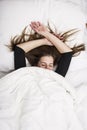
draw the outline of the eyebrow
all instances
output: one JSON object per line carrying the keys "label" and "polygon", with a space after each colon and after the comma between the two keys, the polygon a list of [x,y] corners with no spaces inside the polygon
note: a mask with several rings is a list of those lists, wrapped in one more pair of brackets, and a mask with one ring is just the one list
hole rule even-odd
{"label": "eyebrow", "polygon": [[[45,63],[46,65],[46,62],[42,62],[40,63]],[[52,64],[54,63],[50,63],[48,64]]]}

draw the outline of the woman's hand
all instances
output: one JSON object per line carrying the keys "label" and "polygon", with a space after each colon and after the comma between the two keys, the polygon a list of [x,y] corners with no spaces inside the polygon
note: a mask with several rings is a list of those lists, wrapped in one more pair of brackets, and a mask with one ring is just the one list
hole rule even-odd
{"label": "woman's hand", "polygon": [[[33,30],[39,34],[43,36],[44,36],[45,33],[49,31],[48,28],[39,22],[31,22],[31,24],[30,25]],[[45,38],[44,37],[44,41],[45,45],[48,45],[53,46],[53,45],[50,41]]]}
{"label": "woman's hand", "polygon": [[53,33],[53,35],[54,35],[59,39],[62,41],[64,41],[64,37],[59,34]]}
{"label": "woman's hand", "polygon": [[41,35],[44,35],[44,33],[48,32],[48,28],[39,22],[31,22],[30,26],[31,26],[32,29],[36,32]]}
{"label": "woman's hand", "polygon": [[[50,31],[49,30],[46,26],[45,26],[39,22],[31,22],[31,24],[30,25],[33,30],[39,34],[44,36],[45,33]],[[64,37],[59,34],[53,33],[54,37],[55,36],[62,41],[64,41]]]}

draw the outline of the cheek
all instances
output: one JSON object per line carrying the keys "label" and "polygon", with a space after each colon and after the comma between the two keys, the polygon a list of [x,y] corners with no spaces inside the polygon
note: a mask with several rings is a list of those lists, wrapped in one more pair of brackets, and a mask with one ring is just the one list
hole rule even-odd
{"label": "cheek", "polygon": [[54,70],[54,68],[53,67],[49,67],[49,70]]}
{"label": "cheek", "polygon": [[38,67],[40,67],[39,61],[37,64]]}
{"label": "cheek", "polygon": [[47,68],[44,66],[39,66],[42,68]]}
{"label": "cheek", "polygon": [[50,68],[49,68],[49,70],[54,70]]}
{"label": "cheek", "polygon": [[45,68],[45,66],[44,66],[39,63],[37,65],[38,67]]}

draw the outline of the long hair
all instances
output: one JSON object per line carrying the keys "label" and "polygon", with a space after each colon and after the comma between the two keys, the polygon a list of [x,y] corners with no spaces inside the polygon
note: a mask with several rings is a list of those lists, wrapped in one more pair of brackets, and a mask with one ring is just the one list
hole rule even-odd
{"label": "long hair", "polygon": [[[26,53],[25,55],[29,61],[32,66],[37,65],[37,64],[39,60],[42,56],[50,55],[53,56],[54,60],[54,65],[56,64],[59,59],[60,59],[61,55],[56,48],[57,47],[47,45],[43,45],[43,46],[38,47]],[[13,50],[14,50],[14,46],[22,43],[24,44],[26,42],[30,41],[44,38],[43,36],[35,32],[31,29],[30,31],[29,26],[26,26],[23,30],[21,34],[19,35],[14,36],[16,37],[11,38],[11,44],[10,49]],[[51,33],[57,37],[61,40],[66,44],[66,41],[67,43],[69,37],[70,37],[79,31],[80,30],[74,29],[70,30],[66,32],[57,34],[56,29],[55,30],[55,31],[52,30],[49,24],[49,22],[47,26],[50,32]],[[81,45],[76,45],[70,49],[74,50],[73,51],[73,54],[75,54],[82,51],[83,50],[85,50],[85,45],[83,44],[79,44]],[[62,40],[61,38],[62,36]]]}

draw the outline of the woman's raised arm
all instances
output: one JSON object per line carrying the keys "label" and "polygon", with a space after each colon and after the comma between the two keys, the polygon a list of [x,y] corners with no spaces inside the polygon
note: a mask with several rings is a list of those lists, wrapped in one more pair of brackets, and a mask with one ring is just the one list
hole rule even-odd
{"label": "woman's raised arm", "polygon": [[31,22],[30,27],[31,25],[31,28],[39,34],[43,36],[53,44],[57,49],[60,53],[70,52],[73,50],[71,48],[64,43],[57,37],[51,33],[49,31],[46,26],[45,26],[39,22]]}
{"label": "woman's raised arm", "polygon": [[23,43],[16,45],[25,51],[25,53],[26,53],[35,48],[43,45],[51,45],[51,44],[46,38],[42,38],[44,39],[34,40]]}

